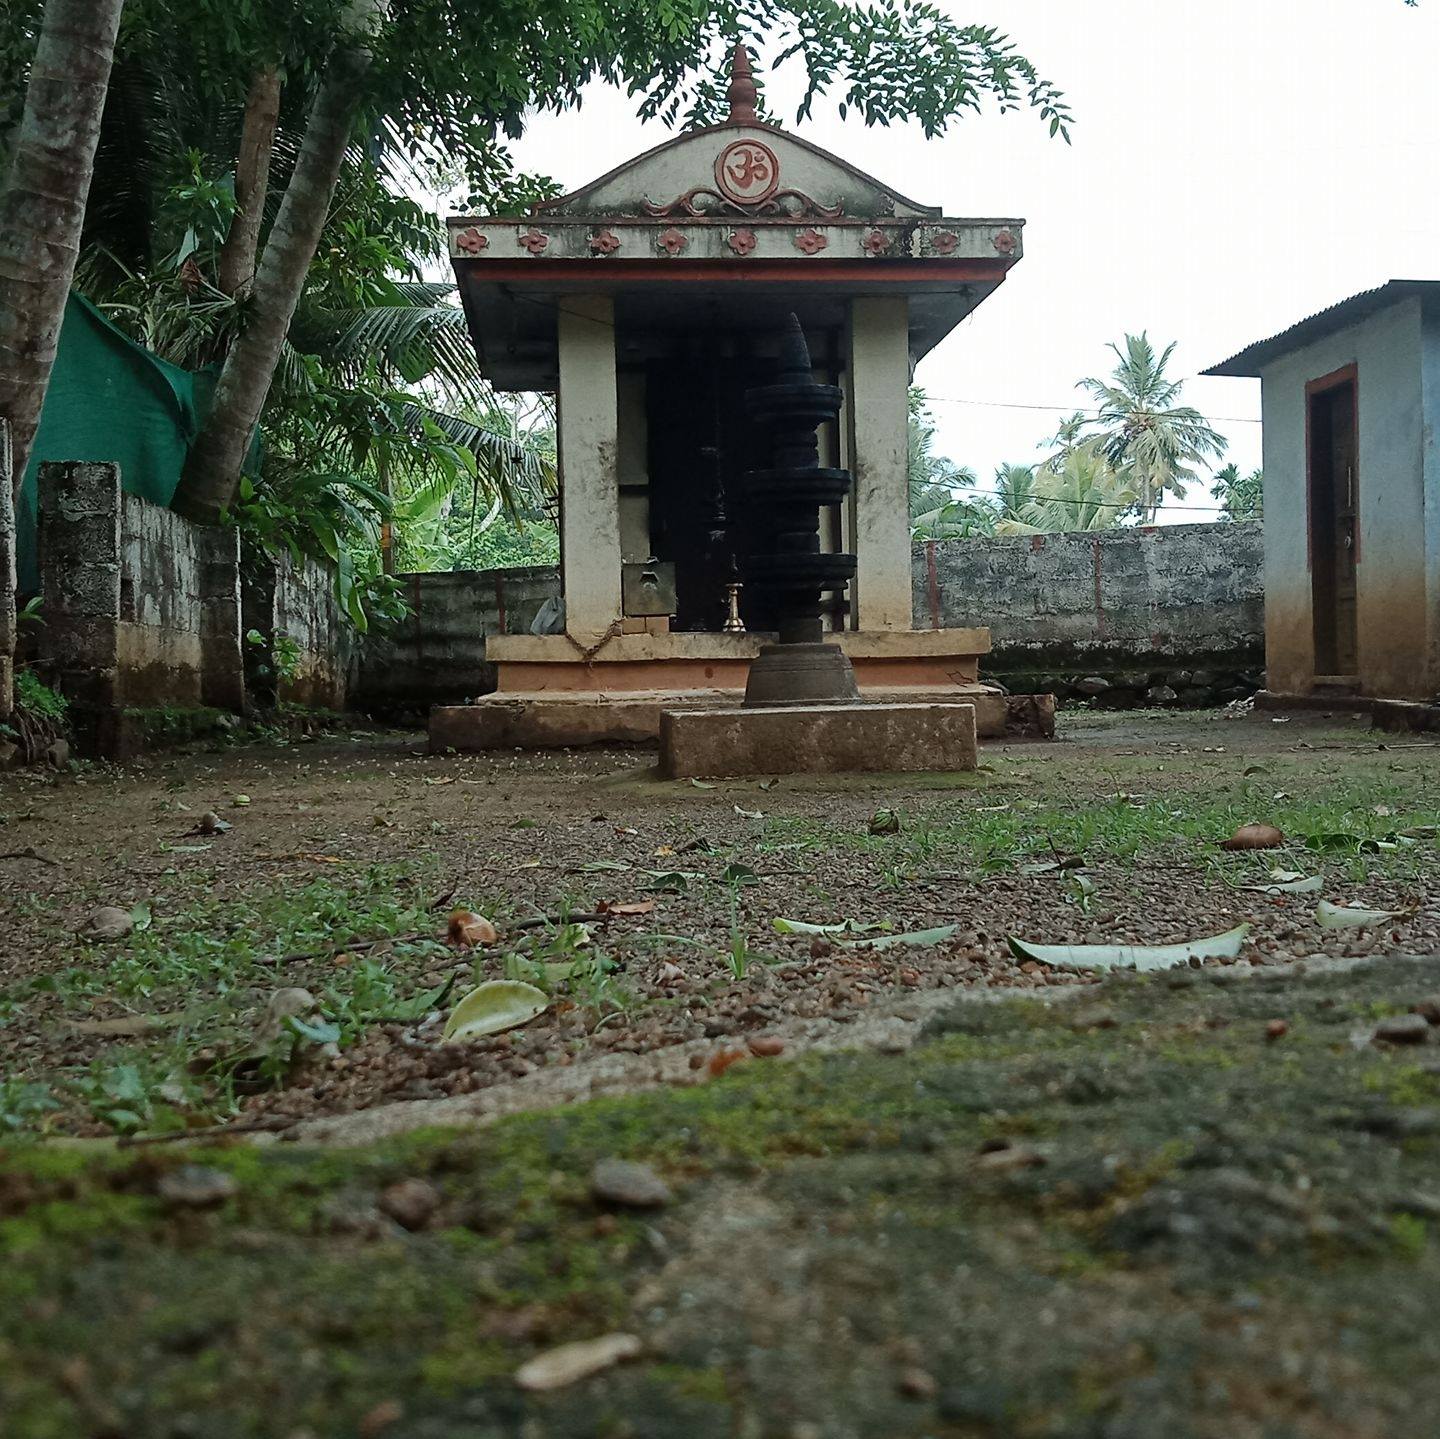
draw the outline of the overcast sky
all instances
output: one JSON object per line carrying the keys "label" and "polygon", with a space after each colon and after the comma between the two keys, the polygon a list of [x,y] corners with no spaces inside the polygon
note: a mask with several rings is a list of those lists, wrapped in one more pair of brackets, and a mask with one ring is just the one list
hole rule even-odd
{"label": "overcast sky", "polygon": [[[996,24],[1066,93],[1077,118],[1071,147],[1051,138],[1038,117],[1024,112],[964,119],[942,139],[927,141],[915,126],[874,131],[823,106],[796,131],[947,215],[1025,218],[1026,255],[999,290],[921,364],[917,378],[933,398],[942,452],[988,476],[1001,461],[1031,462],[1063,411],[1077,406],[1076,378],[1109,369],[1108,341],[1145,328],[1156,342],[1178,341],[1172,373],[1185,378],[1326,305],[1390,278],[1440,278],[1440,84],[1440,0],[1411,9],[1400,0],[940,0],[958,19]],[[538,117],[516,151],[520,163],[574,188],[666,137],[658,122],[641,125],[624,94],[596,87],[579,113]],[[1185,398],[1213,418],[1243,469],[1260,464],[1259,386],[1253,381],[1198,379],[1186,385]],[[1186,507],[1167,506],[1171,522],[1211,519],[1207,495],[1192,489]]]}

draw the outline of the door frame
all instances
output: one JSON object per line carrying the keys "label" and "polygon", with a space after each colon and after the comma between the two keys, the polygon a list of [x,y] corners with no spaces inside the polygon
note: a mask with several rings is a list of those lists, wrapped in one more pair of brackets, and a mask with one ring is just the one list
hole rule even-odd
{"label": "door frame", "polygon": [[[1314,421],[1314,402],[1317,397],[1348,387],[1352,393],[1352,411],[1354,431],[1354,462],[1356,481],[1356,512],[1352,563],[1356,570],[1356,663],[1357,679],[1364,669],[1360,658],[1359,595],[1359,568],[1362,556],[1362,535],[1359,478],[1361,471],[1360,394],[1358,362],[1353,361],[1305,384],[1305,507],[1307,571],[1311,578],[1312,633],[1314,621],[1314,591],[1316,482],[1313,425]],[[1319,653],[1312,656],[1312,674],[1319,674]]]}

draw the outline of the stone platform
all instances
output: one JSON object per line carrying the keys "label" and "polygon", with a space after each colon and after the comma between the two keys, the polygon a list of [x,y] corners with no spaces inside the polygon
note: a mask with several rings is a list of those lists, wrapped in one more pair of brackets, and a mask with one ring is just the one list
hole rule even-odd
{"label": "stone platform", "polygon": [[[651,692],[743,691],[751,663],[774,635],[699,633],[638,634],[610,633],[591,635],[582,632],[551,635],[492,635],[486,641],[486,660],[496,666],[498,693],[588,695]],[[849,656],[861,691],[965,685],[977,681],[979,660],[990,650],[989,631],[982,628],[909,631],[848,631],[826,636]]]}
{"label": "stone platform", "polygon": [[[741,705],[742,688],[600,693],[494,693],[467,705],[434,707],[430,715],[429,738],[432,752],[471,752],[505,748],[567,748],[598,744],[655,744],[661,736],[661,715],[667,710],[735,710]],[[964,702],[974,708],[977,733],[981,738],[1048,737],[1054,733],[1054,706],[1052,696],[1008,696],[988,686],[973,684],[929,688],[903,687],[864,690],[861,704],[945,705]]]}
{"label": "stone platform", "polygon": [[973,771],[978,765],[975,706],[964,702],[907,704],[860,703],[785,707],[665,710],[660,717],[660,772],[667,778],[723,778],[759,775],[820,773]]}

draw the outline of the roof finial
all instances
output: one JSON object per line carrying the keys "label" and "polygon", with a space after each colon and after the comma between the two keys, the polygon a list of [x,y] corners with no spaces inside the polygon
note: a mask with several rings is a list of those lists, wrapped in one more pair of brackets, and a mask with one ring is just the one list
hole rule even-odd
{"label": "roof finial", "polygon": [[726,93],[730,108],[725,124],[757,123],[758,119],[756,107],[758,92],[752,76],[748,50],[744,42],[737,42],[732,56],[730,82]]}

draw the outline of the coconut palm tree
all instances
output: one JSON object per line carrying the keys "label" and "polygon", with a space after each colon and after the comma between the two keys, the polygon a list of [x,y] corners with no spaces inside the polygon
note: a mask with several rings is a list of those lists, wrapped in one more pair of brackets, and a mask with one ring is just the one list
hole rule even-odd
{"label": "coconut palm tree", "polygon": [[11,148],[9,175],[0,194],[0,415],[9,420],[16,490],[25,471],[44,401],[78,253],[123,0],[46,0],[23,111]]}
{"label": "coconut palm tree", "polygon": [[1075,446],[1057,467],[1044,467],[1033,473],[1028,497],[1017,513],[1007,516],[996,523],[995,533],[1005,535],[1095,531],[1114,527],[1139,498],[1128,475],[1113,468],[1096,441]]}
{"label": "coconut palm tree", "polygon": [[1221,501],[1221,519],[1225,521],[1239,521],[1263,518],[1263,472],[1258,468],[1243,476],[1235,463],[1229,463],[1214,473],[1211,495]]}
{"label": "coconut palm tree", "polygon": [[192,449],[171,507],[192,520],[218,522],[234,496],[236,480],[250,448],[315,254],[346,156],[362,96],[362,82],[372,62],[370,41],[388,14],[388,0],[352,0],[317,89],[291,177],[250,287],[247,322],[228,352],[208,416]]}
{"label": "coconut palm tree", "polygon": [[1143,518],[1151,521],[1166,492],[1184,498],[1186,483],[1197,478],[1193,466],[1223,454],[1228,443],[1196,409],[1178,404],[1183,382],[1170,380],[1165,372],[1177,346],[1172,342],[1158,357],[1145,332],[1125,337],[1125,348],[1111,344],[1118,363],[1109,380],[1087,378],[1078,382],[1097,402],[1099,412],[1085,423],[1113,466],[1129,471],[1137,491],[1137,507]]}

